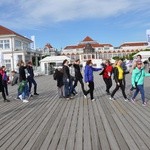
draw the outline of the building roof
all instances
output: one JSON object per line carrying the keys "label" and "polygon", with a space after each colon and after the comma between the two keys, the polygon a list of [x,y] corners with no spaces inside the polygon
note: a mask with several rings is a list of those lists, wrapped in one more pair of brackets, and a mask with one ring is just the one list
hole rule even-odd
{"label": "building roof", "polygon": [[70,61],[70,58],[66,56],[48,56],[40,60],[40,62],[61,62],[66,59]]}
{"label": "building roof", "polygon": [[14,35],[19,36],[28,40],[31,42],[34,42],[32,40],[21,35],[5,27],[1,25],[0,26],[0,35]]}
{"label": "building roof", "polygon": [[122,47],[135,46],[147,46],[148,44],[148,42],[126,42],[121,45],[119,46]]}
{"label": "building roof", "polygon": [[103,47],[107,46],[110,47],[114,47],[110,44],[101,44],[95,41],[91,38],[88,36],[84,38],[78,45],[73,45],[67,46],[63,49],[65,50],[70,49],[76,49],[85,48],[86,44],[90,43],[93,48],[99,47]]}

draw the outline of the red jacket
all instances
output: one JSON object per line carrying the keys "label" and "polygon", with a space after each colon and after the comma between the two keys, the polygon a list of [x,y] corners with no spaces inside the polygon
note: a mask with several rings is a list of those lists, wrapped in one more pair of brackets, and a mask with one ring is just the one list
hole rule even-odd
{"label": "red jacket", "polygon": [[109,65],[105,67],[104,70],[103,74],[103,78],[111,78],[112,70],[113,72],[113,67],[110,65]]}

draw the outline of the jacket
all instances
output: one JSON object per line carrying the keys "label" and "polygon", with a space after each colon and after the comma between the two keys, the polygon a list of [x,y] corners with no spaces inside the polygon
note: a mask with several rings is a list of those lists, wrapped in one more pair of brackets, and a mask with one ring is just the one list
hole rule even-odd
{"label": "jacket", "polygon": [[111,78],[112,73],[113,69],[114,68],[110,65],[109,65],[105,67],[103,73],[103,78]]}
{"label": "jacket", "polygon": [[85,67],[84,74],[84,78],[85,82],[92,82],[94,79],[93,75],[93,71],[98,71],[103,69],[99,68],[93,68],[92,66],[86,65]]}
{"label": "jacket", "polygon": [[135,86],[135,82],[137,82],[137,85],[143,85],[144,83],[144,79],[146,76],[150,76],[150,73],[146,73],[144,69],[139,69],[136,67],[132,72],[132,76],[131,80],[133,81],[131,81],[134,88]]}
{"label": "jacket", "polygon": [[74,66],[75,74],[75,78],[78,79],[83,79],[83,77],[80,70],[80,66],[77,64],[72,65]]}

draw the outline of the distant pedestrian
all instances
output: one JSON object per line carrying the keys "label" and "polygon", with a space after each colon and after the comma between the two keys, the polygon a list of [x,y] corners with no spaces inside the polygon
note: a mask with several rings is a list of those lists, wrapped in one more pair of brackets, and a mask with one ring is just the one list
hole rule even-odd
{"label": "distant pedestrian", "polygon": [[132,98],[131,100],[134,104],[135,100],[135,99],[138,93],[140,92],[142,101],[142,106],[146,106],[145,96],[144,85],[144,78],[148,76],[150,76],[150,73],[146,73],[144,68],[142,68],[142,61],[137,61],[136,64],[136,66],[132,73],[132,85],[135,89],[135,91],[133,95],[132,94]]}
{"label": "distant pedestrian", "polygon": [[124,73],[125,75],[124,71],[121,66],[122,62],[122,60],[118,60],[117,62],[116,60],[116,65],[114,67],[113,71],[114,75],[114,79],[116,83],[116,87],[115,88],[112,92],[111,95],[110,100],[115,100],[114,96],[115,94],[119,89],[120,88],[121,88],[123,96],[125,101],[129,100],[128,99],[125,92],[125,85],[124,87],[123,83]]}
{"label": "distant pedestrian", "polygon": [[75,73],[75,79],[74,86],[74,90],[76,87],[78,82],[80,82],[83,94],[86,95],[86,92],[84,88],[83,78],[80,67],[80,61],[78,58],[73,65]]}
{"label": "distant pedestrian", "polygon": [[19,82],[20,80],[18,91],[18,97],[24,102],[29,102],[28,99],[30,97],[29,88],[27,83],[26,72],[26,68],[28,67],[26,67],[24,62],[22,60],[19,64]]}
{"label": "distant pedestrian", "polygon": [[88,60],[86,63],[85,69],[84,72],[84,79],[86,84],[88,85],[89,89],[86,93],[85,95],[85,99],[87,95],[89,92],[90,94],[91,101],[95,101],[94,97],[93,93],[94,95],[94,80],[93,71],[98,71],[103,69],[101,68],[95,68],[91,65],[93,65],[92,60]]}
{"label": "distant pedestrian", "polygon": [[63,76],[64,90],[64,96],[67,100],[68,99],[74,98],[70,95],[73,94],[71,92],[71,88],[73,87],[70,87],[70,83],[72,82],[71,79],[70,71],[69,66],[69,62],[66,58],[63,62]]}
{"label": "distant pedestrian", "polygon": [[37,92],[37,84],[34,78],[34,73],[32,63],[30,60],[27,64],[27,79],[29,83],[29,93],[31,93],[32,83],[34,86],[34,95],[39,95]]}
{"label": "distant pedestrian", "polygon": [[[10,100],[6,99],[6,96],[4,91],[4,87],[2,79],[2,74],[0,73],[0,92],[2,92],[2,96],[4,100],[4,102],[10,102]],[[1,67],[0,71],[3,69]]]}
{"label": "distant pedestrian", "polygon": [[2,73],[1,71],[2,75],[2,82],[4,87],[4,91],[6,96],[9,96],[8,89],[8,83],[9,77],[7,75],[6,71],[6,67],[4,66],[2,66]]}
{"label": "distant pedestrian", "polygon": [[110,95],[110,89],[112,86],[112,80],[111,76],[113,72],[113,68],[109,60],[106,60],[104,66],[104,70],[102,72],[103,79],[106,85],[106,91],[107,95]]}
{"label": "distant pedestrian", "polygon": [[63,77],[63,73],[62,68],[58,68],[60,69],[56,69],[53,76],[54,76],[54,80],[56,80],[57,81],[58,93],[59,98],[63,98],[64,96],[64,88]]}

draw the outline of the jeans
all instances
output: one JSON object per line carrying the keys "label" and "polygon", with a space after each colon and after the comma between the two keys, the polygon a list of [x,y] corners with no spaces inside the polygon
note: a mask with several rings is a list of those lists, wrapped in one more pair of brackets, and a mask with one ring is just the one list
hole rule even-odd
{"label": "jeans", "polygon": [[145,98],[144,85],[137,85],[137,87],[133,95],[132,99],[136,99],[135,98],[140,91],[142,102],[143,104],[145,102]]}
{"label": "jeans", "polygon": [[34,86],[34,95],[37,91],[37,84],[35,80],[33,79],[35,78],[28,78],[29,86],[29,92],[31,92],[32,84],[33,82]]}
{"label": "jeans", "polygon": [[24,99],[28,97],[29,97],[29,88],[27,83],[23,89],[22,93],[21,94],[18,90],[18,96],[16,97],[19,97],[19,95],[22,95],[22,99]]}
{"label": "jeans", "polygon": [[64,85],[64,95],[65,97],[69,97],[70,95],[69,80],[68,82],[67,79],[63,79]]}

